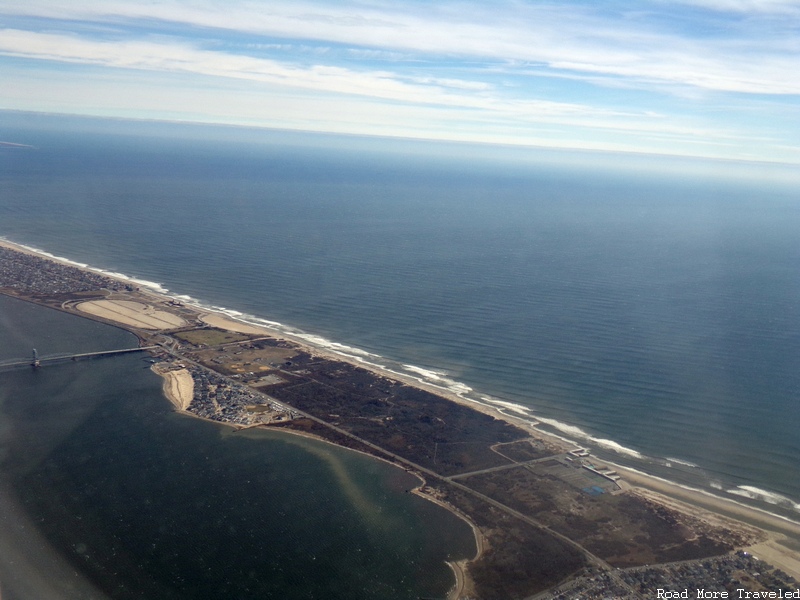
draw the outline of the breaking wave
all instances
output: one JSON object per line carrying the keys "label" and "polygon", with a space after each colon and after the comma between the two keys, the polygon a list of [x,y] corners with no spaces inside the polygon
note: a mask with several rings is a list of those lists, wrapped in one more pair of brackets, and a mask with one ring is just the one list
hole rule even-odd
{"label": "breaking wave", "polygon": [[413,374],[412,377],[421,382],[431,386],[446,390],[459,396],[463,397],[471,392],[472,388],[463,383],[453,380],[446,376],[446,373],[408,364],[403,364],[402,368],[409,373]]}
{"label": "breaking wave", "polygon": [[483,395],[481,399],[493,405],[501,407],[524,416],[531,417],[531,409],[522,405],[497,399],[490,396]]}
{"label": "breaking wave", "polygon": [[671,467],[673,463],[693,468],[697,468],[699,466],[694,463],[680,459],[669,457],[665,458],[666,466]]}
{"label": "breaking wave", "polygon": [[732,489],[727,490],[728,493],[751,499],[760,501],[777,506],[790,509],[796,512],[800,513],[800,504],[789,498],[776,493],[765,490],[752,486],[745,485]]}
{"label": "breaking wave", "polygon": [[623,455],[642,460],[646,459],[645,455],[633,449],[624,446],[612,440],[597,437],[593,436],[577,426],[566,424],[556,420],[542,417],[537,417],[539,421],[565,434],[570,437],[575,438],[593,443],[602,448]]}

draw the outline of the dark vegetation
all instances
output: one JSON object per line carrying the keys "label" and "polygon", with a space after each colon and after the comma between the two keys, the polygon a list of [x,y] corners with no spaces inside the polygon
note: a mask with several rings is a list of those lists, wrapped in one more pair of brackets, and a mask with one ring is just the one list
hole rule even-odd
{"label": "dark vegetation", "polygon": [[509,443],[499,444],[495,446],[495,451],[515,462],[524,462],[544,458],[561,452],[561,449],[555,447],[542,440],[529,439]]}
{"label": "dark vegetation", "polygon": [[396,462],[393,458],[376,450],[376,449],[366,445],[351,437],[342,434],[316,421],[306,418],[296,418],[271,425],[272,428],[285,429],[318,437],[342,447],[348,448],[382,458],[390,462]]}
{"label": "dark vegetation", "polygon": [[514,509],[535,519],[577,542],[588,550],[617,567],[625,567],[706,557],[731,551],[737,542],[730,531],[715,527],[633,494],[609,494],[592,495],[563,481],[537,466],[481,474],[462,480],[464,484]]}
{"label": "dark vegetation", "polygon": [[490,449],[493,444],[527,437],[526,432],[503,421],[417,388],[381,377],[365,369],[342,362],[315,359],[301,353],[283,366],[281,371],[292,374],[292,381],[260,388],[276,399],[315,416],[401,456],[409,461],[444,475],[468,472],[501,465],[512,462]]}
{"label": "dark vegetation", "polygon": [[469,516],[483,532],[489,534],[489,544],[480,558],[470,564],[469,571],[481,600],[507,600],[511,598],[524,598],[553,586],[571,575],[586,565],[586,559],[582,553],[545,531],[509,515],[478,498],[464,491],[451,486],[442,486],[441,490],[443,499]]}

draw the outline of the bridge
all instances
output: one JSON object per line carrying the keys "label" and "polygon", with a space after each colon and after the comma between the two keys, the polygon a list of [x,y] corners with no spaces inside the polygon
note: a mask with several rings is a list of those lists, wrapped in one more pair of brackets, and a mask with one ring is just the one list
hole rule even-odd
{"label": "bridge", "polygon": [[35,367],[39,367],[49,363],[55,363],[70,360],[74,361],[99,357],[112,356],[129,353],[146,351],[161,348],[158,346],[139,347],[92,352],[68,354],[62,354],[46,356],[39,356],[34,348],[32,359],[15,359],[0,362],[0,369],[10,368],[28,365]]}

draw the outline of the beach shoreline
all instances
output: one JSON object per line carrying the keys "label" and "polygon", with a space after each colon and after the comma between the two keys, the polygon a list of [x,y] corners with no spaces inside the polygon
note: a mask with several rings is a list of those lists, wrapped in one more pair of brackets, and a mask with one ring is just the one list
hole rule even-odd
{"label": "beach shoreline", "polygon": [[[771,537],[760,544],[770,544],[768,551],[790,569],[789,573],[800,579],[800,564],[796,552],[786,546],[778,545],[782,536],[800,541],[800,523],[760,509],[700,490],[692,490],[675,483],[619,465],[614,466],[630,486],[653,499],[677,510],[690,513],[705,519],[729,520],[769,532]],[[377,375],[428,391],[436,395],[504,421],[522,429],[535,439],[541,439],[569,450],[567,444],[578,444],[538,429],[535,422],[503,412],[500,408],[467,399],[442,386],[428,384],[415,377],[384,368],[365,360],[359,360],[350,354],[316,346],[303,337],[273,328],[238,321],[230,315],[201,306],[188,303],[180,303],[182,314],[193,314],[197,322],[228,331],[288,340],[313,356],[345,362],[368,370]],[[191,414],[187,409],[192,399],[191,374],[186,370],[170,370],[154,369],[164,380],[163,389],[166,396],[179,412]],[[60,310],[85,318],[113,323],[136,334],[140,338],[153,335],[152,329],[143,330],[132,321],[120,318],[119,314],[108,311],[86,312],[64,303]],[[0,246],[120,281],[128,286],[136,279],[123,278],[5,240],[0,239]],[[176,301],[172,295],[139,285],[131,297],[150,298],[154,306]],[[457,509],[424,493],[417,491],[419,495],[439,504],[467,521],[475,533],[479,557],[484,546],[478,528]],[[459,588],[463,584],[457,568],[451,565]],[[303,434],[284,428],[279,429],[288,433]],[[132,305],[127,308],[135,312],[138,308]],[[117,307],[122,310],[127,306],[123,304]],[[17,296],[31,301],[35,299]],[[152,311],[151,303],[146,306]]]}

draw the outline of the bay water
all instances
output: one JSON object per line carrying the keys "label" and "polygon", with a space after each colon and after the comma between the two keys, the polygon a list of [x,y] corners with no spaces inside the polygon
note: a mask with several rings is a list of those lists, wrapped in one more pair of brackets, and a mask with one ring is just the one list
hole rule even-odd
{"label": "bay water", "polygon": [[[204,598],[347,599],[443,597],[455,581],[446,561],[473,557],[476,543],[469,525],[441,507],[408,492],[420,481],[404,471],[362,454],[287,433],[250,430],[239,434],[229,427],[177,414],[161,392],[162,381],[142,356],[126,355],[40,367],[0,368],[0,590],[6,599],[95,598],[199,599]],[[26,356],[33,345],[43,355],[131,347],[137,338],[121,330],[0,295],[0,361]]]}

